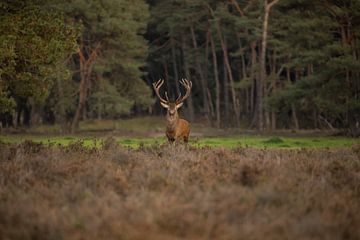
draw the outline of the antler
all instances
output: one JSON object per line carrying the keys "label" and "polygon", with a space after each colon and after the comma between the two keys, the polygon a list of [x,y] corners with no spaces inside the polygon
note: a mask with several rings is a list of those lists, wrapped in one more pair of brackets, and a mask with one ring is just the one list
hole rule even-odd
{"label": "antler", "polygon": [[167,92],[165,92],[166,100],[162,98],[159,92],[159,90],[163,84],[164,82],[164,80],[163,79],[159,79],[158,81],[153,83],[153,87],[155,91],[156,94],[162,103],[167,104],[169,104],[169,100],[168,97]]}
{"label": "antler", "polygon": [[192,86],[192,82],[186,79],[181,79],[180,82],[184,87],[186,90],[185,96],[181,97],[181,92],[175,103],[178,104],[182,103],[190,94]]}

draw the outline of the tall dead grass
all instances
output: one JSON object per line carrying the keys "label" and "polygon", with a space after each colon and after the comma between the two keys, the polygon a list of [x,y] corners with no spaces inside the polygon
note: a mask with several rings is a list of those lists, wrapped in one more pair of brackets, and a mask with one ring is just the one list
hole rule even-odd
{"label": "tall dead grass", "polygon": [[271,239],[360,239],[360,170],[359,147],[339,149],[307,149],[289,150],[238,148],[233,150],[217,148],[189,148],[185,146],[154,146],[133,150],[122,148],[109,139],[101,149],[83,148],[80,142],[67,147],[55,146],[48,147],[28,141],[18,145],[0,145],[0,239]]}

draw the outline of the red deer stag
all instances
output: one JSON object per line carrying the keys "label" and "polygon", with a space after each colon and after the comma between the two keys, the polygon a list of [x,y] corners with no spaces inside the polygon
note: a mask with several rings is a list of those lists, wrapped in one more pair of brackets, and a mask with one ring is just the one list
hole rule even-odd
{"label": "red deer stag", "polygon": [[170,102],[166,91],[165,94],[166,99],[162,98],[159,92],[159,90],[165,81],[161,79],[153,83],[153,87],[157,96],[160,100],[160,104],[167,109],[167,113],[166,118],[167,121],[166,134],[169,142],[172,143],[175,141],[183,140],[184,142],[188,142],[189,135],[190,131],[189,122],[183,119],[179,118],[178,112],[177,110],[182,106],[184,101],[190,94],[192,86],[192,82],[186,79],[182,79],[180,82],[186,90],[185,94],[182,98],[181,93],[175,102]]}

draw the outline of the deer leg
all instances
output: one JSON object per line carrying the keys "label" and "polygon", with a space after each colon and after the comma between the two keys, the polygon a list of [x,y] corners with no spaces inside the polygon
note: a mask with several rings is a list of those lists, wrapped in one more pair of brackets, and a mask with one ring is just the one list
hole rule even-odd
{"label": "deer leg", "polygon": [[170,133],[166,132],[166,136],[168,140],[168,141],[170,144],[174,143],[175,139],[175,136],[172,134],[168,134]]}

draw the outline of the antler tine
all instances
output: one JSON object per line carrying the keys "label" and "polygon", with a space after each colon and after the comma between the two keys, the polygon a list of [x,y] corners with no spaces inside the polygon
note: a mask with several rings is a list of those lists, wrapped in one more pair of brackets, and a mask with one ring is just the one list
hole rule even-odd
{"label": "antler tine", "polygon": [[179,97],[176,101],[176,103],[180,103],[184,101],[190,94],[192,86],[192,82],[188,80],[183,78],[183,79],[180,80],[180,82],[184,87],[186,90],[186,92],[184,96],[180,98],[181,94]]}
{"label": "antler tine", "polygon": [[153,85],[158,91],[162,85],[163,85],[164,81],[163,79],[159,79],[159,80],[153,83]]}
{"label": "antler tine", "polygon": [[167,101],[170,102],[168,96],[167,91],[165,91],[165,96]]}
{"label": "antler tine", "polygon": [[178,97],[175,102],[178,102],[181,98],[182,94],[181,96],[181,92],[180,92]]}
{"label": "antler tine", "polygon": [[159,92],[159,90],[163,84],[164,82],[164,80],[163,79],[159,79],[159,80],[155,82],[152,84],[155,92],[158,97],[160,100],[162,102],[167,104],[169,102],[168,100],[167,93],[166,96],[167,100],[163,99],[161,96]]}
{"label": "antler tine", "polygon": [[158,90],[161,86],[163,84],[163,80],[161,79],[160,79],[157,81],[152,83],[154,90]]}
{"label": "antler tine", "polygon": [[192,86],[192,82],[186,79],[183,79],[180,81],[182,85],[186,88],[190,88],[191,90]]}

